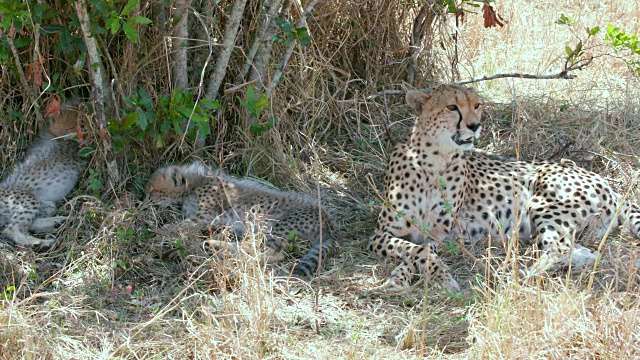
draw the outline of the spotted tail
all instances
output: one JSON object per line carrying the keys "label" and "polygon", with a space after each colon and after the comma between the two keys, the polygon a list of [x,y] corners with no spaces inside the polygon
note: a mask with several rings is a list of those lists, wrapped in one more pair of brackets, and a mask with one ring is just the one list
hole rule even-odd
{"label": "spotted tail", "polygon": [[634,202],[629,205],[627,217],[625,220],[625,224],[630,231],[637,237],[640,238],[640,206]]}
{"label": "spotted tail", "polygon": [[332,256],[338,251],[339,247],[337,239],[331,234],[323,235],[322,247],[319,242],[314,243],[304,256],[299,259],[293,270],[293,274],[304,276],[311,276],[317,273],[320,251],[322,249],[322,257],[323,267],[328,256]]}

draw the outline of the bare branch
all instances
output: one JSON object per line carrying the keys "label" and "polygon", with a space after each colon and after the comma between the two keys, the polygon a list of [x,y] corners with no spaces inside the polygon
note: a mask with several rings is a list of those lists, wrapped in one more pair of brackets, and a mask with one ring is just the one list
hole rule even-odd
{"label": "bare branch", "polygon": [[[536,79],[537,80],[560,79],[573,79],[577,77],[577,75],[569,74],[569,72],[583,69],[592,63],[593,58],[589,58],[584,61],[575,64],[567,69],[555,74],[540,75],[530,74],[511,73],[507,74],[498,74],[491,76],[485,76],[481,78],[474,79],[456,82],[454,84],[462,85],[504,78]],[[384,95],[402,95],[406,94],[407,90],[384,90],[366,97],[369,99]],[[428,91],[428,88],[417,89],[417,90]]]}
{"label": "bare branch", "polygon": [[236,37],[242,18],[244,10],[247,0],[235,0],[230,17],[226,27],[223,42],[223,48],[218,56],[215,69],[208,85],[205,97],[208,100],[213,100],[217,97],[218,91],[226,74],[228,63],[233,49],[235,45]]}
{"label": "bare branch", "polygon": [[[291,39],[288,44],[279,66],[274,74],[272,79],[267,88],[266,92],[267,96],[268,96],[278,83],[282,75],[283,71],[287,64],[293,52],[295,46],[297,42],[295,39]],[[304,24],[307,16],[313,11],[313,8],[322,0],[312,0],[307,6],[301,16],[300,20],[298,21],[297,28],[301,28]]]}

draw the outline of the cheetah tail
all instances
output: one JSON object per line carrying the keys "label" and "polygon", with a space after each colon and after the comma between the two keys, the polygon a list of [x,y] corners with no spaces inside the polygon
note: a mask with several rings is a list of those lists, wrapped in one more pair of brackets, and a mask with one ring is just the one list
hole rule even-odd
{"label": "cheetah tail", "polygon": [[[301,257],[295,266],[293,272],[295,275],[306,276],[311,276],[316,274],[318,267],[318,263],[320,252],[320,245],[318,241],[309,249],[305,255]],[[322,251],[323,265],[326,258],[336,253],[338,249],[338,243],[334,236],[325,236],[322,245]]]}
{"label": "cheetah tail", "polygon": [[636,203],[631,203],[629,209],[628,215],[626,221],[626,226],[636,237],[640,238],[640,206]]}

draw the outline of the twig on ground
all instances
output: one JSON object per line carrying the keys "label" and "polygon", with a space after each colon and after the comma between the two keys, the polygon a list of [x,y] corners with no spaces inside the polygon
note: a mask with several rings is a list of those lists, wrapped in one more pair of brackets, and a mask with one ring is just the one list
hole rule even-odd
{"label": "twig on ground", "polygon": [[[266,93],[268,97],[271,92],[279,82],[283,72],[287,65],[297,42],[296,39],[291,39],[287,46],[284,54],[281,60],[280,64],[275,72],[271,81],[267,87]],[[314,8],[321,0],[312,0],[307,6],[302,14],[300,19],[297,24],[296,28],[301,28],[304,24],[307,16],[312,12]]]}
{"label": "twig on ground", "polygon": [[236,37],[244,11],[247,0],[235,0],[227,26],[225,30],[223,41],[223,47],[217,58],[215,70],[210,79],[205,96],[206,99],[212,101],[217,97],[218,91],[225,77],[229,60],[232,52],[235,45]]}

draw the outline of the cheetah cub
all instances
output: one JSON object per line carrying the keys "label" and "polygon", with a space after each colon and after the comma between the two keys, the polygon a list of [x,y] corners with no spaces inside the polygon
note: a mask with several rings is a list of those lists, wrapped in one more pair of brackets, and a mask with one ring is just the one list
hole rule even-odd
{"label": "cheetah cub", "polygon": [[284,259],[282,247],[292,232],[301,238],[311,241],[313,245],[294,267],[293,274],[306,276],[314,274],[318,267],[318,258],[321,247],[323,259],[337,252],[336,225],[331,217],[323,210],[322,215],[322,248],[320,244],[320,223],[317,203],[311,198],[302,194],[277,190],[250,179],[238,179],[218,170],[211,170],[199,161],[191,164],[167,166],[156,170],[145,187],[146,199],[165,207],[173,205],[181,205],[183,214],[189,224],[202,228],[230,226],[239,238],[246,231],[242,221],[248,211],[255,211],[260,216],[265,218],[266,228],[262,230],[267,241],[268,256],[270,262]]}
{"label": "cheetah cub", "polygon": [[588,228],[603,236],[609,227],[613,229],[624,224],[636,235],[640,237],[640,208],[636,204],[622,201],[622,196],[614,191],[601,176],[581,168],[568,159],[559,163],[543,162],[503,161],[465,154],[465,150],[473,149],[475,140],[479,138],[481,129],[482,100],[474,89],[453,85],[440,85],[428,93],[412,91],[406,95],[407,104],[417,113],[417,119],[407,143],[399,144],[390,157],[385,178],[385,203],[378,218],[378,227],[370,242],[370,250],[382,256],[399,258],[402,262],[391,274],[386,285],[395,290],[405,290],[419,273],[426,271],[429,280],[451,289],[459,288],[446,266],[427,243],[432,240],[439,242],[461,236],[468,241],[477,241],[486,238],[488,234],[509,239],[516,231],[520,239],[538,238],[538,247],[542,250],[540,258],[529,271],[534,273],[555,267],[571,265],[572,269],[578,270],[594,264],[597,253],[574,242],[576,235]]}
{"label": "cheetah cub", "polygon": [[24,160],[16,165],[12,171],[0,184],[0,223],[4,228],[1,233],[2,238],[23,246],[36,246],[43,250],[49,248],[56,242],[55,238],[42,239],[29,235],[29,231],[42,234],[52,232],[66,220],[65,216],[50,216],[56,207],[56,202],[63,200],[75,186],[81,173],[87,165],[78,155],[79,145],[77,139],[67,139],[68,135],[75,134],[82,115],[73,109],[64,109],[57,118],[52,119],[47,129],[43,131],[39,138],[27,152]]}

